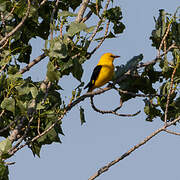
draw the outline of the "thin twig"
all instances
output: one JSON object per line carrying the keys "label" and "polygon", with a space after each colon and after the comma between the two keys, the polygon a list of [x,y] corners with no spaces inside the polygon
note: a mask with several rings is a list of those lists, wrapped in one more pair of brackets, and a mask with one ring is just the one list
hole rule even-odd
{"label": "thin twig", "polygon": [[37,129],[38,135],[42,134],[40,132],[40,118],[38,118],[38,125]]}
{"label": "thin twig", "polygon": [[0,51],[2,49],[8,44],[9,40],[8,38],[3,45],[3,46],[0,47]]}
{"label": "thin twig", "polygon": [[161,58],[168,53],[171,49],[175,48],[179,48],[175,46],[175,43],[174,43],[170,46],[169,47],[169,48],[159,56],[158,56],[154,59],[146,63],[142,63],[137,66],[137,68],[146,67],[144,66],[149,66],[150,64],[154,64]]}
{"label": "thin twig", "polygon": [[19,71],[19,75],[20,74],[26,73],[25,72],[30,70],[30,68],[34,66],[34,65],[38,63],[47,56],[46,55],[44,52],[43,54],[42,54],[36,58],[26,66],[22,69]]}
{"label": "thin twig", "polygon": [[11,152],[19,146],[26,136],[29,130],[30,125],[33,120],[33,116],[29,121],[27,128],[26,128],[24,133],[21,137],[21,139],[20,137],[18,141],[9,151],[10,156],[11,154]]}
{"label": "thin twig", "polygon": [[161,96],[157,94],[146,94],[148,95],[143,94],[135,93],[124,90],[123,90],[119,88],[114,87],[117,91],[123,94],[127,94],[132,96],[135,97],[150,97]]}
{"label": "thin twig", "polygon": [[2,117],[5,112],[4,108],[0,114],[0,119]]}
{"label": "thin twig", "polygon": [[11,10],[10,13],[9,12],[7,16],[5,16],[4,20],[5,18],[5,20],[9,18],[9,15],[10,17],[13,13],[16,7],[15,5]]}
{"label": "thin twig", "polygon": [[94,110],[103,114],[108,113],[116,112],[121,108],[123,104],[122,100],[120,100],[120,105],[116,108],[113,110],[104,111],[100,110],[99,109],[95,107],[93,99],[94,96],[92,96],[90,97],[91,103],[91,105]]}
{"label": "thin twig", "polygon": [[0,41],[0,46],[2,44],[11,36],[17,31],[18,31],[21,26],[23,25],[29,14],[30,8],[30,0],[28,0],[28,4],[27,11],[24,17],[18,25],[10,32]]}
{"label": "thin twig", "polygon": [[17,162],[4,162],[5,165],[13,165]]}
{"label": "thin twig", "polygon": [[4,68],[5,69],[7,64],[5,64],[5,66],[4,64],[0,70],[0,72],[1,74],[3,70],[4,72]]}
{"label": "thin twig", "polygon": [[163,37],[160,44],[158,51],[158,57],[160,57],[160,53],[162,46],[163,45],[166,38],[170,30],[171,23],[171,21],[168,25],[166,32]]}
{"label": "thin twig", "polygon": [[169,129],[164,129],[164,131],[170,134],[176,135],[180,136],[180,133],[168,130]]}
{"label": "thin twig", "polygon": [[17,151],[21,149],[27,145],[34,142],[34,141],[38,139],[47,133],[53,128],[54,128],[55,125],[60,121],[61,121],[61,120],[64,116],[66,113],[66,111],[64,111],[64,113],[57,119],[55,123],[54,123],[47,129],[40,134],[39,134],[32,139],[33,140],[28,140],[27,142],[22,145],[18,147],[17,147],[10,152],[10,155],[12,155],[17,152]]}
{"label": "thin twig", "polygon": [[[58,6],[59,0],[56,0],[55,6],[51,15],[50,22],[51,26],[53,25],[54,15],[56,11]],[[52,27],[51,27],[51,31],[50,36],[51,34],[51,40],[53,40],[53,31]]]}
{"label": "thin twig", "polygon": [[101,46],[105,39],[106,39],[109,27],[110,21],[107,22],[109,23],[107,23],[104,36],[96,47],[92,50],[90,54],[94,54],[95,51]]}
{"label": "thin twig", "polygon": [[102,22],[102,19],[100,19],[96,26],[96,27],[93,32],[89,39],[89,41],[92,41],[95,36],[97,33],[100,26]]}
{"label": "thin twig", "polygon": [[61,20],[60,27],[60,37],[62,40],[63,36],[62,32],[63,26],[63,22],[64,24],[63,20]]}
{"label": "thin twig", "polygon": [[142,111],[139,111],[133,114],[122,114],[115,112],[121,108],[122,104],[119,105],[121,106],[119,106],[113,110],[106,111],[98,109],[94,104],[93,100],[93,96],[90,97],[91,103],[91,105],[93,109],[97,112],[101,113],[102,114],[113,114],[119,116],[127,117],[131,117],[135,116],[141,112]]}
{"label": "thin twig", "polygon": [[48,0],[44,0],[40,3],[40,7],[41,6]]}
{"label": "thin twig", "polygon": [[[10,128],[13,124],[17,122],[18,119],[17,119],[13,121],[4,128],[2,129],[0,129],[0,133],[4,132],[5,131]],[[4,110],[4,112],[5,112],[5,111]]]}
{"label": "thin twig", "polygon": [[169,105],[170,97],[172,93],[173,84],[174,80],[174,76],[176,72],[177,66],[176,66],[173,71],[171,78],[171,82],[169,92],[167,98],[166,106],[165,111],[165,115],[164,120],[165,126],[167,124],[167,120],[168,110]]}
{"label": "thin twig", "polygon": [[[101,18],[100,18],[99,22],[98,22],[96,27],[89,39],[89,41],[92,41],[95,36],[97,33],[99,29],[99,28],[103,21],[103,17]],[[109,5],[110,1],[111,0],[107,0],[107,1],[102,14],[104,14],[104,13],[107,9]]]}
{"label": "thin twig", "polygon": [[146,143],[151,139],[161,132],[165,130],[168,127],[174,124],[178,121],[180,120],[180,115],[179,117],[172,121],[173,122],[168,123],[162,127],[153,132],[152,134],[148,136],[142,141],[136,145],[131,148],[126,152],[118,158],[114,160],[98,170],[95,174],[91,176],[88,180],[93,180],[97,178],[99,176],[105,172],[109,170],[109,168],[116,164],[120,161],[127,157],[128,156],[137,149]]}
{"label": "thin twig", "polygon": [[101,18],[99,15],[99,11],[98,2],[100,1],[96,0],[96,13],[99,18]]}
{"label": "thin twig", "polygon": [[87,21],[91,16],[93,14],[92,11],[89,11],[85,17],[83,18],[81,22],[83,23]]}

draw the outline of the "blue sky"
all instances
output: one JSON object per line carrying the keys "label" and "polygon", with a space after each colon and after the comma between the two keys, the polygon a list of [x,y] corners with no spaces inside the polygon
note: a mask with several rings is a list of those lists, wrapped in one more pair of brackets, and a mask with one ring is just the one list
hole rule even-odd
{"label": "blue sky", "polygon": [[[53,179],[59,179],[68,180],[72,179],[81,180],[86,180],[92,175],[101,167],[120,156],[134,145],[138,143],[155,130],[162,126],[162,122],[156,118],[153,123],[145,121],[145,116],[143,109],[144,104],[141,98],[125,103],[120,113],[133,113],[139,110],[143,111],[138,116],[130,118],[118,117],[111,115],[103,115],[93,111],[90,105],[90,101],[87,99],[82,103],[71,110],[63,120],[63,128],[65,136],[61,138],[63,144],[54,144],[43,147],[41,153],[41,158],[34,157],[28,148],[21,149],[11,160],[17,163],[10,167],[10,180],[16,180],[27,179],[25,180],[40,179],[46,180]],[[153,16],[157,17],[159,13],[159,9],[163,9],[172,14],[180,4],[178,0],[164,1],[166,0],[153,0],[149,1],[139,0],[134,1],[128,0],[121,0],[123,1],[114,0],[114,5],[119,5],[123,13],[123,21],[126,26],[125,32],[116,39],[106,40],[99,50],[83,65],[84,71],[82,80],[85,82],[89,81],[89,75],[98,61],[101,55],[106,52],[111,52],[122,57],[119,59],[115,60],[115,65],[125,64],[132,57],[141,53],[144,55],[144,61],[148,61],[156,57],[156,50],[151,47],[151,42],[149,38],[154,27],[154,23]],[[180,143],[179,137],[163,133],[161,133],[135,152],[117,164],[97,179],[102,180],[112,180],[123,179],[127,180],[134,179],[147,179],[145,180],[160,179],[167,180],[180,178],[179,171],[179,163],[180,159],[179,155]],[[95,97],[95,104],[102,109],[111,109],[119,104],[119,97],[113,90],[102,95]],[[79,84],[71,75],[60,80],[60,84],[65,90],[66,99],[69,100],[73,87]],[[39,80],[43,79],[46,73],[46,69],[47,59],[36,68],[35,66],[27,75],[32,75],[34,80]],[[31,41],[34,46],[32,59],[40,54],[44,45],[39,39]],[[85,109],[86,124],[80,125],[79,111],[80,105]]]}

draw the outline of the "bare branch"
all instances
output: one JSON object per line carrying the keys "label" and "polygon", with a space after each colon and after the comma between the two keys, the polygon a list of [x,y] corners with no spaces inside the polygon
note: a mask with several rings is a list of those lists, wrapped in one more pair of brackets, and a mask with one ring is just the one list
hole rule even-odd
{"label": "bare branch", "polygon": [[165,126],[167,124],[167,120],[168,110],[169,105],[170,97],[172,93],[173,84],[174,80],[174,76],[177,68],[177,66],[176,66],[173,71],[171,78],[171,82],[169,92],[167,98],[166,106],[165,111],[165,115],[164,120]]}
{"label": "bare branch", "polygon": [[4,162],[5,165],[13,165],[17,162]]}
{"label": "bare branch", "polygon": [[[100,18],[99,22],[98,22],[96,27],[89,39],[89,41],[92,41],[93,39],[97,33],[100,26],[103,21],[103,18]],[[110,1],[111,0],[107,0],[105,7],[102,14],[104,14],[104,13],[107,9],[109,5]],[[108,24],[108,26],[109,26],[109,25]]]}
{"label": "bare branch", "polygon": [[118,158],[109,163],[105,166],[99,169],[95,174],[91,176],[88,180],[93,180],[97,178],[99,176],[105,172],[109,170],[109,168],[116,164],[120,161],[127,157],[128,156],[137,149],[139,148],[146,143],[151,139],[161,132],[165,130],[167,126],[168,127],[172,125],[178,121],[180,120],[180,116],[174,120],[166,125],[165,127],[165,125],[162,127],[153,132],[152,134],[148,136],[142,141],[136,145],[131,148],[126,152]]}
{"label": "bare branch", "polygon": [[2,70],[3,72],[6,67],[6,63],[5,66],[4,64],[0,70],[0,73],[2,73]]}
{"label": "bare branch", "polygon": [[48,0],[44,0],[40,3],[40,7],[41,6]]}
{"label": "bare branch", "polygon": [[57,122],[55,122],[47,129],[40,134],[39,134],[31,140],[28,141],[22,145],[13,149],[9,152],[10,154],[11,155],[12,155],[17,152],[17,151],[21,149],[27,145],[33,142],[47,133],[53,128],[54,128],[55,125],[60,121],[61,121],[61,120],[64,116],[66,113],[66,111],[64,111],[64,113],[55,121]]}
{"label": "bare branch", "polygon": [[22,138],[19,138],[18,142],[9,150],[9,153],[11,156],[11,152],[19,146],[26,136],[28,132],[30,125],[33,120],[33,116],[29,121],[28,126],[25,130],[24,134],[20,137]]}
{"label": "bare branch", "polygon": [[135,97],[152,97],[159,96],[161,95],[154,94],[150,94],[144,95],[146,94],[140,94],[127,91],[123,90],[119,88],[113,87],[115,89],[121,93],[123,94],[127,94]]}
{"label": "bare branch", "polygon": [[163,37],[160,44],[158,51],[158,56],[156,57],[160,57],[160,53],[162,46],[163,45],[168,34],[170,30],[171,23],[171,21],[168,25],[166,32]]}
{"label": "bare branch", "polygon": [[94,104],[93,100],[93,96],[90,97],[91,103],[91,105],[93,109],[97,112],[98,112],[102,114],[113,114],[119,116],[127,117],[131,117],[135,116],[141,112],[139,111],[133,114],[121,114],[116,112],[121,108],[123,104],[121,100],[120,102],[120,105],[116,108],[113,110],[106,111],[98,109]]}
{"label": "bare branch", "polygon": [[176,44],[171,44],[173,45],[169,46],[169,48],[159,56],[158,56],[154,59],[146,63],[142,63],[137,66],[137,68],[139,68],[147,66],[151,64],[155,64],[158,60],[168,53],[171,49],[175,48],[179,48],[174,45]]}
{"label": "bare branch", "polygon": [[30,70],[30,68],[34,66],[34,65],[38,63],[47,56],[46,55],[44,52],[43,54],[42,54],[36,58],[26,66],[22,69],[19,71],[19,75],[20,74],[26,73],[25,72]]}
{"label": "bare branch", "polygon": [[105,32],[104,36],[96,47],[92,50],[90,54],[94,54],[95,51],[101,46],[105,39],[106,39],[109,27],[110,21],[107,22],[109,23],[107,23]]}
{"label": "bare branch", "polygon": [[9,16],[11,16],[12,15],[14,11],[16,6],[15,6],[11,9],[10,14],[9,12],[7,16],[5,16],[4,20],[5,18],[5,20],[9,18]]}
{"label": "bare branch", "polygon": [[[56,0],[56,2],[55,6],[51,15],[50,23],[52,26],[53,22],[54,15],[57,9],[59,2],[59,0]],[[53,38],[53,30],[51,26],[51,31],[50,36],[51,34],[51,41]]]}
{"label": "bare branch", "polygon": [[32,118],[35,111],[36,103],[35,99],[33,99],[28,108],[27,112],[27,116],[24,116],[19,119],[20,120],[17,124],[15,128],[16,129],[13,129],[11,133],[8,137],[8,138],[12,143],[17,140],[18,135],[19,135],[22,130],[23,125],[25,120],[28,118],[31,118],[28,116],[32,116]]}
{"label": "bare branch", "polygon": [[26,14],[19,24],[10,32],[0,41],[0,46],[2,44],[11,36],[17,31],[18,31],[21,26],[23,25],[29,14],[30,8],[30,0],[28,0],[28,5]]}
{"label": "bare branch", "polygon": [[169,129],[165,129],[164,131],[170,134],[176,135],[180,136],[180,133],[168,130]]}
{"label": "bare branch", "polygon": [[81,22],[83,23],[88,20],[91,16],[92,15],[92,11],[89,11],[85,17],[83,18]]}
{"label": "bare branch", "polygon": [[78,12],[78,14],[76,18],[76,22],[81,22],[81,21],[83,18],[84,13],[86,9],[89,2],[89,0],[83,0],[82,3],[82,4]]}
{"label": "bare branch", "polygon": [[[13,121],[8,125],[4,128],[2,129],[0,129],[0,133],[2,133],[2,132],[7,130],[8,129],[15,123],[16,123],[18,119],[17,119]],[[4,109],[3,111],[5,112]]]}

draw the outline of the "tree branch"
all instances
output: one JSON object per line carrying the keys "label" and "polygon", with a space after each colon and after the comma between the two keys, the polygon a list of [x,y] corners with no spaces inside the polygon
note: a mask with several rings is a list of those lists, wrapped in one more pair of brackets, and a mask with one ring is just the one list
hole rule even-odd
{"label": "tree branch", "polygon": [[0,41],[0,46],[2,44],[11,36],[18,30],[19,30],[19,28],[23,25],[29,14],[30,10],[30,0],[28,0],[28,5],[26,14],[19,24],[10,32]]}
{"label": "tree branch", "polygon": [[82,3],[82,4],[78,12],[78,14],[76,18],[76,22],[81,22],[83,18],[84,13],[86,9],[89,2],[89,0],[83,0]]}
{"label": "tree branch", "polygon": [[153,132],[152,134],[148,136],[143,140],[139,143],[131,148],[126,152],[118,158],[109,163],[105,166],[99,169],[95,174],[91,176],[88,180],[93,180],[97,178],[99,176],[105,172],[109,170],[109,168],[116,164],[120,161],[127,157],[128,156],[137,149],[146,143],[151,139],[161,132],[166,130],[166,127],[168,127],[174,124],[178,121],[180,120],[180,115],[179,117],[172,121],[173,122],[168,123],[162,127]]}
{"label": "tree branch", "polygon": [[26,73],[25,72],[30,70],[30,68],[34,66],[34,65],[38,63],[47,56],[46,55],[44,52],[43,54],[42,54],[36,58],[26,66],[19,71],[19,75],[20,74]]}
{"label": "tree branch", "polygon": [[107,22],[109,23],[107,23],[105,32],[104,36],[99,43],[90,53],[90,54],[94,54],[95,51],[101,46],[105,39],[106,39],[109,27],[110,21]]}
{"label": "tree branch", "polygon": [[180,136],[180,133],[168,130],[169,129],[165,129],[164,131],[170,134],[176,135]]}
{"label": "tree branch", "polygon": [[123,104],[121,100],[120,103],[120,105],[116,108],[113,110],[106,111],[98,109],[94,104],[93,100],[93,96],[90,97],[91,103],[91,105],[93,109],[97,112],[101,113],[102,114],[113,114],[119,116],[127,117],[131,117],[135,116],[141,112],[142,111],[139,111],[133,114],[121,114],[116,112],[121,108]]}
{"label": "tree branch", "polygon": [[[51,15],[50,23],[52,26],[53,22],[54,15],[57,9],[59,2],[59,0],[56,0],[56,2],[55,6]],[[53,40],[53,30],[51,26],[51,31],[50,36],[51,34],[51,40]]]}
{"label": "tree branch", "polygon": [[171,23],[171,21],[168,25],[166,32],[163,37],[160,44],[158,51],[158,58],[160,56],[160,52],[163,44],[164,44],[166,38],[170,30]]}
{"label": "tree branch", "polygon": [[169,92],[167,98],[167,100],[165,110],[165,115],[164,120],[165,126],[167,124],[167,120],[168,110],[169,105],[170,97],[172,93],[173,84],[174,80],[174,76],[176,72],[177,66],[176,66],[173,71],[171,78],[171,82]]}

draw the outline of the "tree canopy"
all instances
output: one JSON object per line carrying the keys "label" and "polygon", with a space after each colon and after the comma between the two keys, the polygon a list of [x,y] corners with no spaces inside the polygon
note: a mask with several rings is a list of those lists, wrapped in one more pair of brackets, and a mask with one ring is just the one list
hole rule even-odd
{"label": "tree canopy", "polygon": [[[63,117],[75,106],[85,99],[90,97],[92,108],[96,111],[103,114],[110,113],[120,116],[136,116],[140,111],[130,114],[121,114],[117,111],[122,107],[124,102],[131,100],[132,98],[143,97],[144,105],[144,112],[147,114],[146,121],[152,121],[158,117],[164,122],[164,126],[152,136],[156,135],[161,131],[167,131],[168,127],[177,123],[180,119],[180,95],[179,91],[180,85],[180,26],[178,14],[179,7],[172,15],[163,9],[159,10],[159,16],[154,19],[155,25],[150,38],[152,42],[152,46],[157,50],[157,57],[148,62],[143,62],[143,54],[136,55],[129,60],[125,65],[117,66],[113,79],[113,83],[102,89],[87,93],[82,94],[84,83],[81,79],[84,72],[82,64],[91,57],[107,38],[117,38],[124,33],[125,26],[122,21],[123,17],[122,11],[119,6],[113,6],[113,1],[107,0],[92,1],[86,0],[81,1],[59,0],[54,1],[46,0],[2,0],[0,3],[0,74],[0,97],[1,101],[0,108],[0,137],[6,138],[0,142],[0,176],[8,180],[8,164],[7,160],[19,150],[26,146],[31,149],[34,155],[40,156],[41,146],[55,142],[61,143],[61,136],[64,135],[62,129]],[[116,90],[119,94],[120,104],[115,110],[104,111],[96,107],[93,100],[94,96],[111,90],[112,89]],[[23,74],[30,70],[45,58],[48,58],[47,72],[44,81],[33,81],[31,77],[24,78]],[[68,104],[62,97],[63,93],[63,87],[59,84],[59,80],[63,77],[70,74],[79,81],[79,87],[72,87],[72,96]],[[38,37],[45,43],[43,53],[31,61],[32,47],[31,40]],[[80,106],[80,114],[81,124],[85,123],[84,108]],[[111,164],[105,169],[101,169],[100,173],[95,175],[91,179],[95,178],[108,169]],[[119,158],[115,163],[127,156],[127,154]],[[130,153],[135,150],[131,149]]]}

